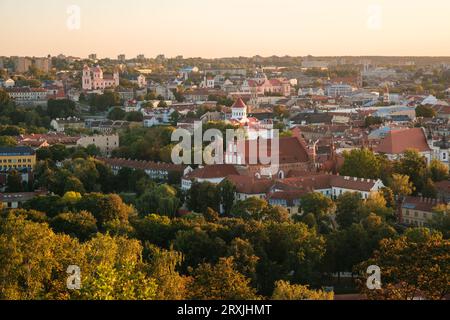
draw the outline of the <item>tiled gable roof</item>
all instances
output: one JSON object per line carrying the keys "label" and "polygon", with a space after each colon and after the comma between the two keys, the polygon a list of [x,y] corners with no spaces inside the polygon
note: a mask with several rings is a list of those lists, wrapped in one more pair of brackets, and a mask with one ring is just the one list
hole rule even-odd
{"label": "tiled gable roof", "polygon": [[375,149],[376,152],[390,154],[400,154],[404,152],[409,149],[415,149],[421,152],[427,152],[431,150],[427,142],[427,139],[424,130],[421,128],[412,128],[403,130],[391,131],[380,143]]}

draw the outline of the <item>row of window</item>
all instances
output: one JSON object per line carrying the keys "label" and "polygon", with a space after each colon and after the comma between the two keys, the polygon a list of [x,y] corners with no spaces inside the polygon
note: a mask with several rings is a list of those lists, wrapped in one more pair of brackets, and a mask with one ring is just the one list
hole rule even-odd
{"label": "row of window", "polygon": [[409,225],[413,225],[419,227],[423,227],[426,225],[422,222],[416,221],[408,219],[405,219],[404,222]]}
{"label": "row of window", "polygon": [[1,166],[0,164],[0,169],[4,170],[13,169],[21,169],[32,168],[32,165],[7,165]]}
{"label": "row of window", "polygon": [[420,213],[416,211],[412,212],[408,210],[405,211],[405,216],[413,217],[417,218],[421,217],[422,218],[426,218],[427,216],[427,214],[425,213]]}
{"label": "row of window", "polygon": [[0,163],[32,163],[32,160],[30,159],[2,159],[4,160],[0,160]]}

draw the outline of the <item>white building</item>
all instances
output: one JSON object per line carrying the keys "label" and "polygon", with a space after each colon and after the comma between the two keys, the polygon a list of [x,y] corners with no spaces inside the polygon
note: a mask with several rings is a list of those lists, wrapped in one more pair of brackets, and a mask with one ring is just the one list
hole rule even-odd
{"label": "white building", "polygon": [[203,88],[207,88],[211,89],[215,88],[215,78],[211,77],[209,77],[205,76],[203,81],[201,82],[200,87]]}
{"label": "white building", "polygon": [[131,79],[131,83],[135,84],[140,88],[145,88],[147,86],[147,82],[145,76],[141,75],[140,75],[136,77]]}
{"label": "white building", "polygon": [[46,89],[40,88],[9,88],[7,91],[10,97],[18,102],[25,102],[42,101],[46,101],[47,99],[48,93]]}
{"label": "white building", "polygon": [[326,95],[332,97],[344,97],[351,96],[354,90],[356,89],[351,86],[352,85],[342,84],[333,84],[335,85],[328,86],[326,89]]}
{"label": "white building", "polygon": [[6,80],[2,83],[2,85],[3,87],[8,89],[9,88],[13,88],[15,85],[15,81],[10,78]]}

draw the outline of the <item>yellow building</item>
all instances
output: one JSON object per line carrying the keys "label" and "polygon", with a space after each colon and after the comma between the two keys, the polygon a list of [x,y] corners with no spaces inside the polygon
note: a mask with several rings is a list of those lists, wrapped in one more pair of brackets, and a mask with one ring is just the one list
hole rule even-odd
{"label": "yellow building", "polygon": [[19,171],[24,170],[31,170],[35,168],[36,162],[36,153],[32,148],[28,147],[0,147],[0,171],[2,172],[15,170]]}

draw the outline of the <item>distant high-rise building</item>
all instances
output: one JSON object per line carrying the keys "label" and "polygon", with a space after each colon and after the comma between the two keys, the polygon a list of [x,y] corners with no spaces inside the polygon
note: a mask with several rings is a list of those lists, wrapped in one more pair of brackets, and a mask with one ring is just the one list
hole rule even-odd
{"label": "distant high-rise building", "polygon": [[4,67],[3,57],[2,59],[0,56],[0,69],[3,69]]}
{"label": "distant high-rise building", "polygon": [[88,56],[89,60],[93,60],[93,61],[97,60],[97,54],[91,54]]}
{"label": "distant high-rise building", "polygon": [[158,61],[164,61],[166,59],[164,54],[161,54],[157,56],[156,59]]}
{"label": "distant high-rise building", "polygon": [[137,60],[145,60],[145,55],[144,54],[141,54],[137,55]]}
{"label": "distant high-rise building", "polygon": [[51,59],[49,58],[34,58],[34,65],[37,69],[46,73],[47,73],[50,71],[51,67]]}
{"label": "distant high-rise building", "polygon": [[122,54],[118,55],[118,60],[122,62],[123,62],[127,59],[126,58],[125,54]]}
{"label": "distant high-rise building", "polygon": [[29,69],[32,65],[32,59],[27,57],[15,57],[13,58],[14,64],[14,68],[15,72],[20,73],[24,73],[29,71]]}

